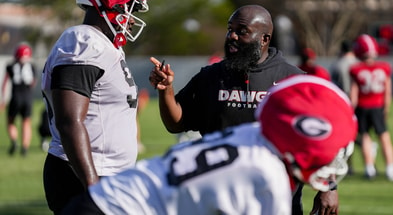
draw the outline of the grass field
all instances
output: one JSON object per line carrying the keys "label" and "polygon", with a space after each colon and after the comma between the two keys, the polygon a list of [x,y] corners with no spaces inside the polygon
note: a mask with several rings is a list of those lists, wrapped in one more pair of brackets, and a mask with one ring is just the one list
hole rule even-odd
{"label": "grass field", "polygon": [[[11,158],[7,153],[9,141],[6,131],[5,124],[5,112],[0,112],[0,215],[47,215],[51,214],[47,208],[44,195],[42,183],[42,168],[46,153],[41,150],[37,131],[37,127],[39,123],[40,113],[43,107],[41,103],[37,101],[34,107],[33,126],[33,140],[28,156],[24,158],[17,154]],[[393,215],[393,182],[388,182],[385,177],[384,172],[384,163],[380,152],[378,153],[377,162],[377,167],[379,174],[375,180],[371,181],[363,179],[363,171],[362,162],[358,146],[353,157],[353,161],[355,170],[355,175],[346,177],[339,186],[340,200],[340,214],[345,215]],[[146,152],[140,155],[140,158],[148,157],[159,154],[163,151],[171,144],[175,143],[175,137],[167,133],[161,122],[158,111],[157,100],[152,100],[142,113],[140,117],[142,140],[146,148]],[[308,187],[305,187],[303,200],[306,215],[310,210],[315,192]],[[390,126],[392,127],[393,116],[391,116]]]}

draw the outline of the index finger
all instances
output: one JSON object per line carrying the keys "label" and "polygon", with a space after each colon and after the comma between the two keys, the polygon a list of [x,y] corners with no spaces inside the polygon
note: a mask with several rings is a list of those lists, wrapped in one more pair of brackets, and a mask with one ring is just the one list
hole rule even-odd
{"label": "index finger", "polygon": [[150,61],[156,66],[161,64],[161,62],[157,59],[153,57],[150,57]]}

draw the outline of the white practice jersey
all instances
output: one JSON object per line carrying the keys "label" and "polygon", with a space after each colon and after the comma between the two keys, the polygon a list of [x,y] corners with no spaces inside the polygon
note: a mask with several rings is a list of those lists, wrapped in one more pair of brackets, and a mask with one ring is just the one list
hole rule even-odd
{"label": "white practice jersey", "polygon": [[[84,25],[79,25],[67,29],[61,36],[54,46],[47,60],[42,77],[42,90],[44,94],[44,99],[49,113],[53,113],[52,109],[51,78],[54,67],[61,65],[93,65],[105,71],[101,78],[95,83],[91,97],[86,119],[84,122],[89,135],[94,163],[98,175],[103,176],[112,175],[117,173],[134,165],[136,161],[137,151],[137,134],[136,115],[137,89],[131,73],[127,66],[124,53],[122,49],[116,49],[110,40],[103,34],[92,26]],[[55,126],[55,118],[50,116],[50,127],[52,135],[52,141],[50,145],[49,152],[50,153],[67,161],[67,159],[60,140],[59,134]],[[131,100],[134,105],[129,105]]]}
{"label": "white practice jersey", "polygon": [[33,84],[35,77],[35,70],[32,64],[30,63],[20,64],[22,63],[15,63],[11,65],[10,66],[10,71],[11,81],[14,86],[25,86],[31,88],[29,87]]}
{"label": "white practice jersey", "polygon": [[223,132],[218,132],[206,135],[201,140],[174,145],[164,156],[139,161],[135,167],[112,177],[105,177],[97,184],[90,187],[89,191],[96,204],[105,214],[150,215],[266,215],[291,215],[291,191],[288,176],[284,165],[277,155],[276,151],[270,143],[260,136],[259,124],[251,123],[228,129]]}

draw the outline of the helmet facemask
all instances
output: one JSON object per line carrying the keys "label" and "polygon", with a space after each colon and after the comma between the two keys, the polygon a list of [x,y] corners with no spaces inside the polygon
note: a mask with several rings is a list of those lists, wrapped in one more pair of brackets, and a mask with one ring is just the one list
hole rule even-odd
{"label": "helmet facemask", "polygon": [[[91,0],[92,3],[101,14],[104,18],[107,24],[114,36],[113,42],[116,47],[120,47],[125,45],[128,40],[134,42],[138,38],[146,24],[143,20],[139,18],[132,14],[134,12],[144,12],[148,11],[148,6],[145,0],[132,0],[126,3],[122,4],[117,4],[113,5],[110,9],[103,7],[99,0]],[[130,19],[133,19],[132,25],[131,27]],[[115,26],[118,27],[116,30]]]}
{"label": "helmet facemask", "polygon": [[285,157],[287,161],[292,160],[291,164],[292,170],[293,175],[301,181],[309,184],[313,188],[325,192],[334,189],[340,181],[344,178],[348,171],[348,167],[347,160],[352,154],[354,150],[354,142],[350,142],[345,148],[341,148],[337,155],[331,163],[320,168],[316,170],[303,170],[297,165],[292,156],[288,156],[288,153]]}

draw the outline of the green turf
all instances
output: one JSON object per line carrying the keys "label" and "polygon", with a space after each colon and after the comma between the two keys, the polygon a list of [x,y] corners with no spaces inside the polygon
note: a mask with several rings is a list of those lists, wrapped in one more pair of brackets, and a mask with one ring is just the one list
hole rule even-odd
{"label": "green turf", "polygon": [[[42,168],[45,157],[45,153],[41,150],[37,131],[42,105],[38,100],[34,106],[33,125],[33,139],[28,157],[24,158],[17,154],[12,157],[8,156],[7,152],[9,141],[6,131],[5,124],[4,111],[0,113],[0,193],[0,215],[44,215],[51,214],[47,208],[44,195],[42,183]],[[371,214],[376,215],[389,215],[393,214],[393,182],[388,182],[385,177],[383,159],[379,150],[377,161],[377,169],[380,171],[378,177],[373,181],[364,180],[362,173],[363,173],[362,160],[359,153],[360,149],[356,146],[353,160],[355,171],[355,175],[346,177],[339,186],[340,200],[340,214],[349,215],[367,215]],[[163,126],[159,116],[157,101],[153,99],[141,114],[140,119],[142,140],[146,148],[146,152],[140,155],[140,158],[148,157],[159,154],[175,142],[175,136],[168,133]],[[310,210],[315,192],[308,187],[304,188],[304,198],[303,198],[305,213],[306,215]],[[388,124],[393,125],[392,115]]]}

